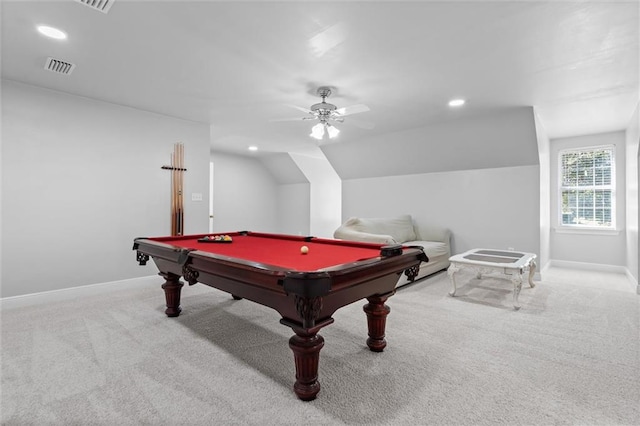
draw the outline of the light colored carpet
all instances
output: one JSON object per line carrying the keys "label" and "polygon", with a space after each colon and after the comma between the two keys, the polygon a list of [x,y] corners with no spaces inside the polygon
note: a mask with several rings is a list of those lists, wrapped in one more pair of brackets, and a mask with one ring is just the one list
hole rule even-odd
{"label": "light colored carpet", "polygon": [[531,290],[525,283],[520,298],[522,310],[512,310],[511,282],[497,274],[478,280],[470,272],[460,271],[458,297],[448,297],[449,281],[445,272],[402,289],[388,301],[387,348],[383,353],[370,353],[365,344],[367,329],[361,301],[337,311],[334,324],[320,330],[326,341],[320,356],[320,380],[322,388],[315,402],[299,402],[292,390],[294,378],[293,355],[287,344],[292,330],[279,324],[277,312],[248,301],[233,301],[228,294],[200,285],[183,288],[182,316],[171,319],[163,315],[164,299],[159,276],[151,286],[13,309],[2,309],[2,368],[1,421],[2,425],[251,424],[520,425],[628,425],[640,423],[640,297],[631,292],[608,288],[606,275],[599,285],[581,285],[580,281],[546,279]]}

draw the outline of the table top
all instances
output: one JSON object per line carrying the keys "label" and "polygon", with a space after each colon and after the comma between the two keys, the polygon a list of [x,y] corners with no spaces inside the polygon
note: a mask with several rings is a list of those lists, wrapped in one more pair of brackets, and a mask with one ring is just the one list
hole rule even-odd
{"label": "table top", "polygon": [[[384,244],[378,244],[300,236],[247,232],[231,232],[223,233],[180,236],[174,237],[156,237],[137,240],[146,240],[191,251],[196,251],[230,259],[235,258],[264,265],[295,271],[315,271],[331,269],[342,265],[376,258],[381,256],[381,250]],[[216,235],[227,235],[232,238],[232,242],[206,242],[200,241],[206,236],[212,237]],[[303,254],[300,249],[305,245],[308,249],[308,253]]]}
{"label": "table top", "polygon": [[450,262],[491,267],[510,268],[520,268],[528,264],[533,259],[537,256],[532,253],[505,250],[476,248],[450,257]]}

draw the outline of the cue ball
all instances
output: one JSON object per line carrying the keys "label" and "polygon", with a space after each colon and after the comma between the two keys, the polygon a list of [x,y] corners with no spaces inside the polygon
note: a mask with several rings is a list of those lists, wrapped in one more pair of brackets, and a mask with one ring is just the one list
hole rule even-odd
{"label": "cue ball", "polygon": [[307,246],[302,246],[300,250],[302,254],[307,254],[309,250]]}

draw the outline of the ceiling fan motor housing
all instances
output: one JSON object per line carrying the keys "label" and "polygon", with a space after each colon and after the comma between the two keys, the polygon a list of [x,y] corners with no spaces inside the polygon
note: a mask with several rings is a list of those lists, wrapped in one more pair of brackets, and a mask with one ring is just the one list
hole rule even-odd
{"label": "ceiling fan motor housing", "polygon": [[315,104],[310,107],[310,110],[316,113],[321,117],[323,116],[327,118],[332,114],[330,113],[338,108],[335,105],[325,102],[326,97],[330,96],[331,92],[331,88],[326,86],[322,86],[317,89],[317,94],[322,97],[322,102]]}
{"label": "ceiling fan motor housing", "polygon": [[316,111],[321,113],[325,111],[330,112],[335,110],[338,108],[334,105],[329,103],[323,102],[319,103],[317,103],[311,106],[309,110],[316,112]]}
{"label": "ceiling fan motor housing", "polygon": [[334,112],[337,108],[335,105],[325,102],[326,97],[328,97],[331,93],[331,88],[326,86],[322,86],[317,89],[318,95],[322,97],[322,102],[314,104],[310,108],[317,116],[321,122],[326,123],[327,120],[331,118]]}

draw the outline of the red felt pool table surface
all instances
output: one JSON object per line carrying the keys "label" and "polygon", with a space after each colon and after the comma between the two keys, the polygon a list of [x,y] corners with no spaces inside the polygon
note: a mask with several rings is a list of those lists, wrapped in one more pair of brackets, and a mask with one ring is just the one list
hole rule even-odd
{"label": "red felt pool table surface", "polygon": [[[310,239],[302,236],[279,235],[254,233],[238,233],[210,234],[210,236],[219,235],[228,235],[232,238],[232,242],[201,242],[197,240],[207,235],[200,235],[185,237],[171,237],[149,238],[151,240],[189,249],[197,250],[217,255],[226,256],[297,271],[316,271],[362,260],[379,257],[382,244],[375,244],[314,238]],[[301,246],[305,246],[309,249],[307,254],[301,254]]]}

